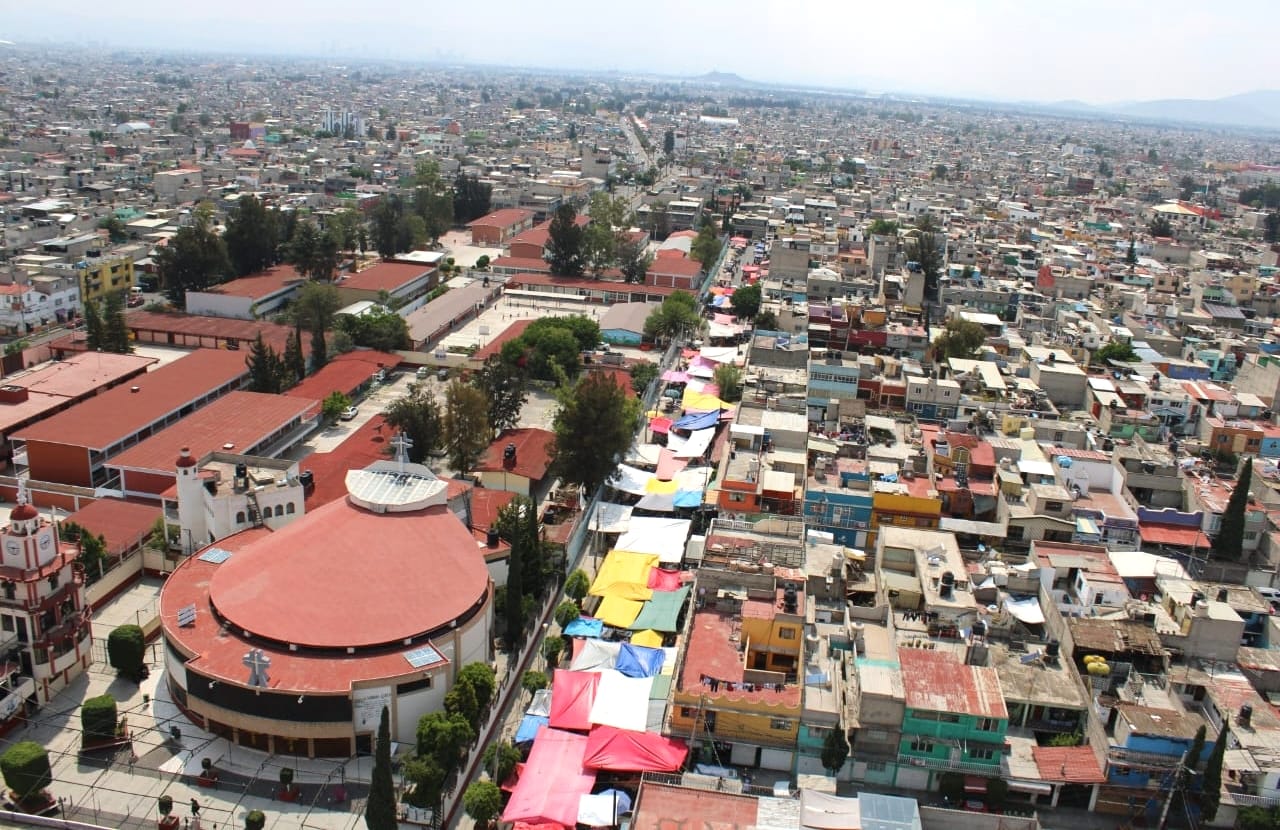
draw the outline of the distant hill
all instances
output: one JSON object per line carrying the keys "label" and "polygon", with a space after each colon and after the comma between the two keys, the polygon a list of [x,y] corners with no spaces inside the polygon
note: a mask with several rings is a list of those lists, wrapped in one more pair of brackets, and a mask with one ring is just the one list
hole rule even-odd
{"label": "distant hill", "polygon": [[1138,102],[1109,106],[1101,109],[1132,117],[1209,124],[1280,129],[1280,90],[1261,90],[1215,99],[1169,99]]}
{"label": "distant hill", "polygon": [[715,83],[723,86],[742,87],[756,86],[757,84],[749,81],[734,73],[713,71],[692,79],[694,80],[709,83]]}

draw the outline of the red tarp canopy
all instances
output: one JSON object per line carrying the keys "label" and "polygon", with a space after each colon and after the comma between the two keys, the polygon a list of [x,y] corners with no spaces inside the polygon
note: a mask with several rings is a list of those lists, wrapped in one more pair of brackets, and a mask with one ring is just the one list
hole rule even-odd
{"label": "red tarp canopy", "polygon": [[655,733],[630,731],[606,726],[598,726],[588,735],[586,753],[583,763],[588,768],[612,771],[651,772],[669,772],[678,770],[683,764],[689,751],[684,741],[665,737]]}
{"label": "red tarp canopy", "polygon": [[556,669],[553,676],[551,712],[549,718],[549,725],[556,729],[576,730],[585,732],[591,729],[590,715],[600,678],[599,672],[580,672]]}
{"label": "red tarp canopy", "polygon": [[649,571],[647,583],[647,587],[656,591],[675,591],[682,587],[684,583],[682,571],[669,571],[654,567]]}
{"label": "red tarp canopy", "polygon": [[538,733],[519,781],[502,815],[502,822],[524,822],[532,824],[554,822],[570,827],[576,825],[581,795],[590,794],[595,782],[595,772],[582,768],[588,740],[586,736],[543,727]]}

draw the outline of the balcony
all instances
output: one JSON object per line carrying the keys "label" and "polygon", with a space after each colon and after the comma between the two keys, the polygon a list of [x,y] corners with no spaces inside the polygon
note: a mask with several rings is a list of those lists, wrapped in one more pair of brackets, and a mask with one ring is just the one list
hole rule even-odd
{"label": "balcony", "polygon": [[898,766],[912,766],[944,771],[955,771],[984,776],[1000,775],[1007,778],[1008,772],[1002,760],[988,764],[948,759],[929,758],[906,755],[899,753],[897,757]]}

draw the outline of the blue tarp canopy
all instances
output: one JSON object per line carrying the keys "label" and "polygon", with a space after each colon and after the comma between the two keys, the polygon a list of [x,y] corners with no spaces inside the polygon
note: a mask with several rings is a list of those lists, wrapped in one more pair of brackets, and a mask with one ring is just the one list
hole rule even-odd
{"label": "blue tarp canopy", "polygon": [[719,409],[697,415],[686,415],[675,422],[672,427],[678,429],[695,431],[715,427],[721,418]]}
{"label": "blue tarp canopy", "polygon": [[679,491],[675,496],[673,502],[673,507],[686,508],[694,508],[698,507],[703,503],[704,495],[702,491]]}
{"label": "blue tarp canopy", "polygon": [[664,661],[665,655],[662,649],[646,647],[623,643],[619,652],[615,668],[624,675],[635,678],[646,677],[652,677],[660,673]]}
{"label": "blue tarp canopy", "polygon": [[576,637],[601,638],[603,631],[603,621],[592,617],[580,616],[571,622],[563,631],[564,636]]}
{"label": "blue tarp canopy", "polygon": [[541,727],[548,725],[549,718],[545,716],[529,715],[525,715],[523,718],[514,738],[514,743],[518,744],[533,741]]}

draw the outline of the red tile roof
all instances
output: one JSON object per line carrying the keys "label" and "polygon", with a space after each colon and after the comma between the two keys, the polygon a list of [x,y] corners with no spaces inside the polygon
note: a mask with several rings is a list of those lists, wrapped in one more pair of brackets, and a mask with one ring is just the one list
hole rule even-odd
{"label": "red tile roof", "polygon": [[339,283],[339,287],[358,290],[394,292],[402,287],[427,276],[436,270],[434,266],[426,266],[419,264],[388,262],[380,262],[360,272],[344,276]]}
{"label": "red tile roof", "polygon": [[517,269],[526,272],[550,274],[550,265],[544,260],[536,258],[501,256],[491,261],[490,268]]}
{"label": "red tile roof", "polygon": [[98,352],[74,354],[66,359],[48,364],[19,377],[3,378],[2,385],[23,387],[28,390],[27,400],[18,402],[0,404],[0,433],[7,434],[23,424],[36,421],[50,411],[70,404],[131,376],[144,373],[147,368],[157,362],[154,358]]}
{"label": "red tile roof", "polygon": [[[342,499],[325,505],[250,545],[219,566],[209,581],[209,599],[228,621],[261,637],[279,642],[326,648],[358,647],[397,643],[447,625],[472,607],[488,591],[488,574],[474,539],[459,519],[445,506],[404,513],[373,513]],[[371,540],[377,540],[377,556],[360,556]]]}
{"label": "red tile roof", "polygon": [[1197,527],[1188,527],[1153,524],[1140,524],[1139,528],[1141,539],[1145,542],[1152,544],[1209,548],[1213,542]]}
{"label": "red tile roof", "polygon": [[682,257],[665,257],[655,259],[647,271],[648,274],[664,276],[695,277],[701,273],[702,267],[698,262]]}
{"label": "red tile roof", "polygon": [[[293,331],[291,327],[276,323],[167,312],[151,312],[138,310],[127,315],[127,324],[130,330],[136,332],[170,333],[213,338],[234,338],[245,344],[253,342],[260,332],[264,341],[279,352],[283,351]],[[309,338],[303,337],[303,352],[309,352]]]}
{"label": "red tile roof", "polygon": [[244,353],[201,348],[171,363],[75,405],[69,409],[20,430],[12,437],[24,440],[80,446],[101,450],[196,401],[211,390],[247,376]]}
{"label": "red tile roof", "polygon": [[87,504],[66,517],[66,521],[71,521],[87,529],[94,534],[105,536],[108,553],[116,555],[135,548],[148,537],[155,522],[161,515],[161,509],[156,503],[108,498],[104,498]]}
{"label": "red tile roof", "polygon": [[915,648],[899,648],[898,652],[907,708],[991,718],[1007,719],[1008,715],[996,670],[992,668],[966,665],[957,657],[949,653]]}
{"label": "red tile roof", "polygon": [[481,532],[486,531],[496,521],[499,511],[515,499],[516,493],[508,491],[497,490],[481,487],[474,487],[471,493],[471,507],[472,525],[475,530]]}
{"label": "red tile roof", "polygon": [[484,347],[475,352],[471,359],[480,363],[484,363],[491,357],[498,355],[505,344],[521,336],[534,321],[532,318],[518,320],[512,323],[496,337],[488,342]]}
{"label": "red tile roof", "polygon": [[725,830],[757,827],[759,800],[754,796],[655,784],[646,781],[642,783],[635,806],[631,825],[634,830],[673,830],[685,827]]}
{"label": "red tile roof", "polygon": [[510,288],[519,288],[532,285],[555,286],[571,289],[584,289],[590,291],[609,291],[621,294],[629,294],[664,296],[682,290],[668,286],[657,286],[626,283],[620,280],[606,279],[599,280],[553,276],[549,272],[543,273],[521,273],[512,275],[508,283]]}
{"label": "red tile roof", "polygon": [[[503,431],[490,445],[484,457],[474,470],[478,472],[510,472],[536,482],[544,479],[551,464],[555,435],[547,430],[536,428],[518,428]],[[509,464],[503,456],[508,443],[516,445],[516,457]]]}
{"label": "red tile roof", "polygon": [[217,450],[244,454],[317,406],[314,400],[289,396],[241,391],[234,391],[108,460],[106,466],[117,469],[140,470],[175,474],[176,461],[183,447],[189,447],[194,458],[201,459]]}
{"label": "red tile roof", "polygon": [[206,293],[254,299],[266,297],[290,285],[298,285],[306,281],[305,277],[297,272],[292,265],[282,264],[258,273],[237,279],[206,289]]}
{"label": "red tile roof", "polygon": [[336,356],[322,368],[285,393],[289,396],[307,398],[322,402],[333,390],[347,394],[368,381],[380,368],[392,368],[399,364],[401,358],[397,355],[369,350],[359,350]]}
{"label": "red tile roof", "polygon": [[1103,783],[1106,779],[1092,749],[1088,746],[1065,747],[1035,746],[1031,750],[1042,781],[1078,784],[1088,784]]}
{"label": "red tile roof", "polygon": [[507,208],[498,210],[470,222],[465,226],[470,227],[480,226],[506,228],[531,219],[534,215],[532,211],[515,208]]}

